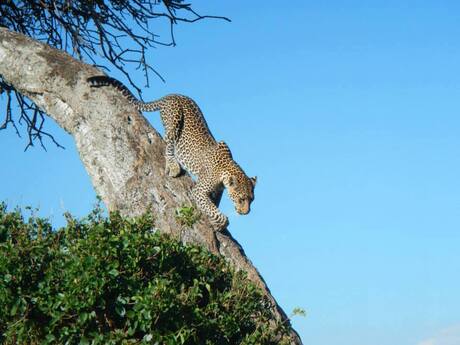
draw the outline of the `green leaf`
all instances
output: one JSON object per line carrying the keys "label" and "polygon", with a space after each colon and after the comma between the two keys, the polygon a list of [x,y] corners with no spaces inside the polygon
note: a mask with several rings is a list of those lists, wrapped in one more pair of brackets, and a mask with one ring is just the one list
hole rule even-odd
{"label": "green leaf", "polygon": [[143,340],[149,342],[153,339],[153,335],[151,334],[146,334],[143,338]]}
{"label": "green leaf", "polygon": [[47,336],[46,334],[45,340],[45,344],[49,344],[56,340],[56,337],[52,334],[48,334]]}
{"label": "green leaf", "polygon": [[112,269],[107,273],[113,277],[115,277],[119,275],[119,271],[116,269],[114,268]]}
{"label": "green leaf", "polygon": [[116,311],[119,316],[124,317],[126,313],[126,309],[121,305],[117,305],[115,308]]}

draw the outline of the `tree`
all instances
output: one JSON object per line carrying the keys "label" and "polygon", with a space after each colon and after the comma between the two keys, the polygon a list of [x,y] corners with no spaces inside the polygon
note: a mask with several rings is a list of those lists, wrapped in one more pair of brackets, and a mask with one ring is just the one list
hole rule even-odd
{"label": "tree", "polygon": [[[164,143],[158,133],[152,128],[141,114],[133,109],[116,91],[111,89],[90,90],[86,78],[102,74],[98,67],[97,51],[102,51],[106,65],[118,69],[130,79],[124,67],[126,63],[137,63],[148,80],[149,72],[155,72],[145,59],[145,49],[155,44],[175,45],[173,26],[179,22],[192,22],[206,18],[226,18],[200,15],[181,0],[155,1],[144,0],[103,2],[99,1],[10,1],[0,3],[0,56],[0,87],[6,94],[6,115],[3,127],[15,122],[12,107],[14,97],[19,105],[19,119],[26,123],[30,146],[37,140],[42,144],[45,135],[55,140],[50,134],[43,131],[43,122],[46,115],[52,118],[74,138],[81,159],[92,180],[94,188],[110,211],[117,211],[124,215],[135,216],[150,210],[157,215],[156,225],[161,231],[170,234],[184,242],[202,245],[213,253],[223,255],[236,269],[246,271],[250,279],[263,290],[271,302],[273,314],[279,320],[289,322],[287,316],[275,301],[261,276],[245,255],[243,250],[227,231],[214,233],[208,219],[203,218],[191,227],[177,222],[176,211],[186,205],[194,205],[190,192],[193,183],[188,175],[172,179],[164,175]],[[164,43],[149,29],[149,21],[166,19],[170,27],[170,42]],[[302,344],[296,332],[292,330],[292,344]],[[126,39],[137,48],[124,49]],[[126,25],[126,17],[133,21],[133,26]],[[89,60],[93,65],[86,64],[81,60]]]}
{"label": "tree", "polygon": [[[0,2],[0,26],[36,39],[58,49],[66,51],[80,60],[88,60],[93,64],[107,70],[111,67],[121,72],[140,95],[141,89],[133,81],[126,68],[127,64],[134,64],[143,72],[148,86],[150,71],[163,80],[161,76],[148,62],[145,54],[148,48],[156,45],[175,46],[174,26],[181,22],[190,23],[209,18],[229,20],[225,17],[201,15],[183,0],[125,0],[97,1],[80,0],[76,1],[58,0],[7,0]],[[38,140],[43,147],[43,137],[48,137],[58,146],[52,135],[43,131],[43,124],[45,120],[45,113],[35,104],[30,102],[0,75],[0,92],[7,91],[7,100],[5,121],[0,127],[4,129],[10,124],[19,132],[13,119],[11,91],[20,108],[19,120],[26,123],[29,142],[26,149]],[[155,34],[149,26],[152,20],[163,20],[169,27],[170,36],[168,41],[162,41],[159,35]],[[97,55],[103,56],[102,61]]]}

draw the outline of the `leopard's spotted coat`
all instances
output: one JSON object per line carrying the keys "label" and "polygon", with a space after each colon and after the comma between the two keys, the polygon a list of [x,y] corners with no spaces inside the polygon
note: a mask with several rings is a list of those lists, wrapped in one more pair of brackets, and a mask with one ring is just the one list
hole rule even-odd
{"label": "leopard's spotted coat", "polygon": [[87,79],[93,87],[98,87],[111,85],[119,90],[128,101],[141,111],[160,111],[161,119],[165,129],[166,155],[166,171],[170,177],[178,177],[181,172],[181,167],[198,178],[193,190],[193,195],[198,206],[202,211],[209,216],[216,230],[224,230],[228,224],[228,218],[219,211],[218,207],[224,188],[226,188],[237,212],[241,214],[249,213],[251,203],[254,199],[254,187],[257,179],[248,177],[237,163],[233,160],[232,155],[227,145],[223,142],[216,142],[210,131],[201,111],[196,103],[191,98],[181,95],[174,94],[163,97],[155,101],[145,103],[137,100],[131,92],[118,80],[104,76],[98,76]]}

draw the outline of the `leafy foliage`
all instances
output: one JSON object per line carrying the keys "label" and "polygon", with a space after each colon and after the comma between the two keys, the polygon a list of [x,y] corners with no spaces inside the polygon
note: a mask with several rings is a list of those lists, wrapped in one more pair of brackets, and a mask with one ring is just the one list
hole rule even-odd
{"label": "leafy foliage", "polygon": [[126,219],[114,213],[107,220],[98,209],[81,221],[67,215],[68,226],[55,232],[48,221],[31,215],[27,220],[19,209],[9,213],[4,204],[0,204],[0,343],[7,344],[220,344],[280,344],[276,337],[287,333],[286,326],[269,327],[269,321],[273,318],[267,301],[253,284],[249,283],[243,273],[235,273],[224,260],[196,246],[186,246],[153,230],[153,218],[148,214],[136,219]]}
{"label": "leafy foliage", "polygon": [[189,228],[193,226],[196,222],[200,220],[201,216],[201,214],[192,206],[182,206],[182,207],[176,210],[175,216],[178,223]]}
{"label": "leafy foliage", "polygon": [[297,307],[295,307],[292,312],[291,314],[291,318],[293,316],[299,316],[306,317],[307,313],[306,312],[303,308]]}

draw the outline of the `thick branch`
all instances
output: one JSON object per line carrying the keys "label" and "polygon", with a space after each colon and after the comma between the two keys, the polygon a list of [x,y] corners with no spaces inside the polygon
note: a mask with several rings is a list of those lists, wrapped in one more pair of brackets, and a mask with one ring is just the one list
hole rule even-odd
{"label": "thick branch", "polygon": [[[176,208],[193,204],[190,191],[193,183],[189,177],[169,178],[164,174],[164,143],[160,136],[148,123],[143,116],[133,109],[116,91],[110,88],[95,90],[90,88],[86,81],[88,77],[101,74],[99,70],[74,59],[67,54],[32,40],[20,34],[0,28],[0,75],[11,85],[38,105],[63,128],[73,136],[82,161],[91,178],[95,190],[110,210],[118,210],[127,215],[133,216],[141,214],[150,208],[157,217],[156,225],[160,230],[170,234],[185,242],[203,245],[213,252],[225,256],[237,269],[246,270],[251,280],[261,287],[273,304],[274,312],[278,319],[289,322],[285,314],[273,298],[259,273],[247,258],[239,245],[228,232],[215,234],[208,220],[202,219],[190,229],[181,228],[175,217]],[[293,331],[291,343],[302,344],[297,334]]]}

